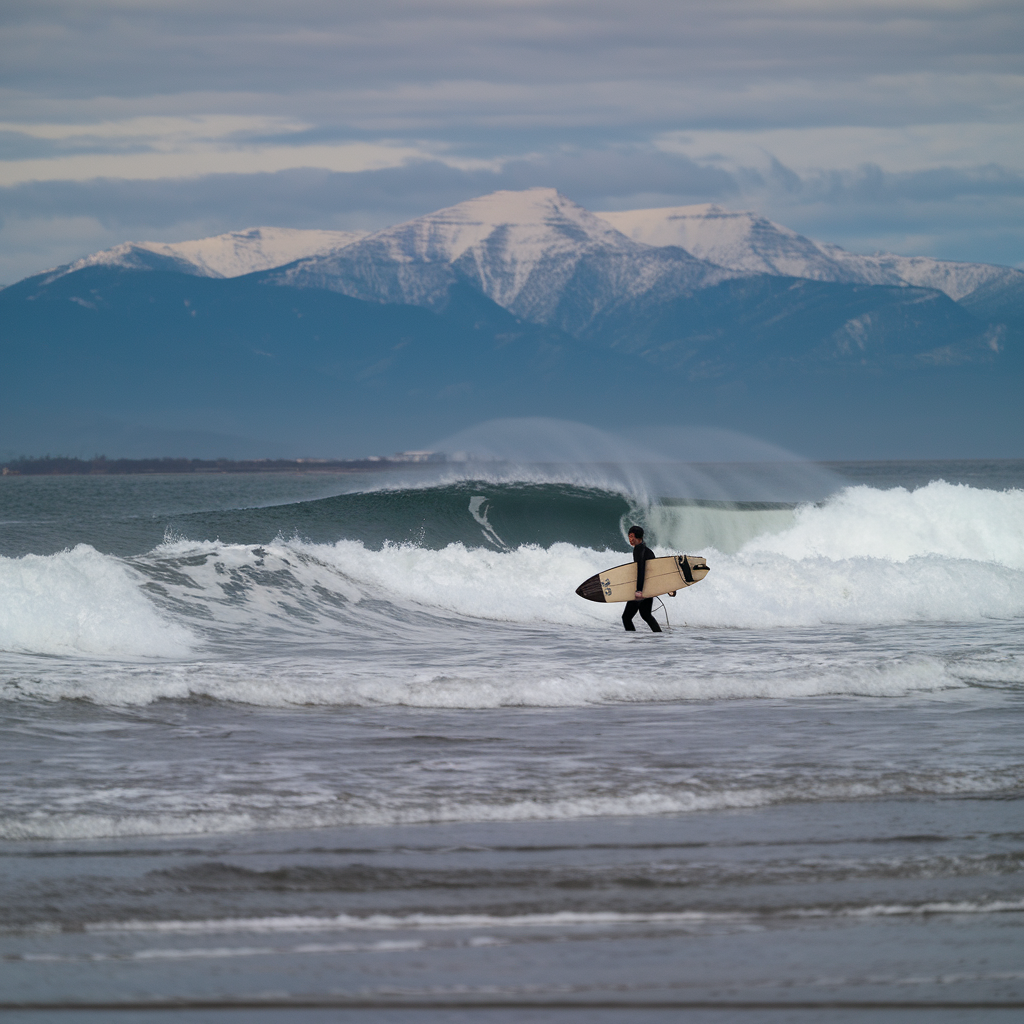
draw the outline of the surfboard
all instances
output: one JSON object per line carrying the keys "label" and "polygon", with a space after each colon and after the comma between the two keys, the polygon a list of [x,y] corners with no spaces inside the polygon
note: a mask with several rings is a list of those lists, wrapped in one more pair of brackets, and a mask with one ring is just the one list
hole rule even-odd
{"label": "surfboard", "polygon": [[[647,560],[643,593],[644,598],[655,597],[690,586],[704,578],[709,570],[704,556],[672,555]],[[577,588],[576,593],[582,598],[597,602],[615,603],[633,600],[636,590],[636,562],[630,562],[606,570],[586,580]]]}

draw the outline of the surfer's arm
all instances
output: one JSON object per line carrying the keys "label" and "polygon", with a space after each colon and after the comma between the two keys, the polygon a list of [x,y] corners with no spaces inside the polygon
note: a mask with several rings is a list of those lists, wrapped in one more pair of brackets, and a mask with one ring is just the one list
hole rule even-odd
{"label": "surfer's arm", "polygon": [[642,545],[638,545],[634,550],[634,558],[637,563],[636,590],[637,595],[642,595],[645,579],[646,557],[646,547]]}

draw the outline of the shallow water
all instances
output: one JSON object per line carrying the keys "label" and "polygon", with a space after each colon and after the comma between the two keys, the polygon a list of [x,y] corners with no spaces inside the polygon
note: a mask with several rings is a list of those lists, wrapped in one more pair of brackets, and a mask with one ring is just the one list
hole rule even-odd
{"label": "shallow water", "polygon": [[[1024,464],[1001,462],[838,466],[784,474],[706,466],[671,477],[662,466],[642,485],[605,467],[443,468],[359,477],[5,478],[0,482],[0,803],[0,975],[3,1000],[75,1004],[183,999],[195,1005],[159,1012],[159,1020],[292,1019],[289,999],[325,1006],[363,1000],[348,1019],[629,1020],[687,1011],[689,1019],[863,1019],[921,1019],[923,1003],[950,1020],[1003,1019],[1023,999],[1024,851],[1022,707],[1024,692]],[[666,633],[623,635],[615,607],[582,602],[572,591],[584,577],[628,558],[623,529],[640,521],[657,550],[705,554],[712,570],[705,581],[665,601]],[[235,1000],[277,1000],[278,1009],[201,1009]],[[65,1019],[62,1011],[35,1009],[25,1019]],[[139,1008],[116,1019],[157,1019]]]}

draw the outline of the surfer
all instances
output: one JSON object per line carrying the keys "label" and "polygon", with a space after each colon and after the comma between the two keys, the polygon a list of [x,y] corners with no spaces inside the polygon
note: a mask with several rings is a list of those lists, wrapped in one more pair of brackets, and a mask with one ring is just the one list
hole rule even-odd
{"label": "surfer", "polygon": [[626,603],[622,618],[624,628],[628,631],[635,631],[633,620],[638,611],[653,632],[662,632],[661,628],[652,613],[653,598],[643,599],[642,593],[645,579],[646,561],[656,557],[654,553],[643,541],[644,531],[640,526],[630,526],[628,534],[628,540],[633,549],[633,559],[637,564],[635,599]]}

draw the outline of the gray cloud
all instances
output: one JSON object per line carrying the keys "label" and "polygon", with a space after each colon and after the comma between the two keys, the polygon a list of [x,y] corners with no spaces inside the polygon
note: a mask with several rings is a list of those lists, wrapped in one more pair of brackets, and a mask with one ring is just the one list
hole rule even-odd
{"label": "gray cloud", "polygon": [[[1018,145],[1024,113],[1024,24],[1018,0],[733,0],[375,0],[247,0],[10,0],[0,7],[0,160],[27,161],[77,154],[110,154],[110,163],[72,175],[110,174],[90,181],[32,181],[0,190],[0,279],[9,280],[128,238],[181,239],[262,223],[304,227],[379,227],[498,188],[552,185],[591,208],[604,209],[711,201],[761,211],[800,230],[863,251],[878,248],[1013,263],[1024,262],[1023,160]],[[209,174],[149,181],[136,180],[116,162],[132,153],[190,153],[191,149],[327,146],[351,141],[388,142],[437,157],[386,169],[344,173],[295,168],[274,173]],[[211,138],[172,139],[174,129],[135,122],[147,118],[199,118],[249,117],[249,127],[210,128]],[[81,132],[43,137],[41,124],[81,125]],[[459,169],[444,164],[473,159],[491,162],[491,169]],[[832,130],[846,133],[842,157],[834,156]],[[125,123],[124,131],[96,128],[104,122]]]}
{"label": "gray cloud", "polygon": [[806,182],[800,182],[800,190],[824,198],[848,196],[864,201],[887,203],[899,199],[919,203],[968,198],[1019,198],[1024,196],[1024,174],[993,165],[963,170],[948,168],[928,169],[914,172],[888,173],[876,165],[865,165],[854,171],[834,172],[818,175]]}
{"label": "gray cloud", "polygon": [[869,165],[850,171],[834,171],[793,179],[787,176],[783,188],[769,182],[757,195],[747,194],[767,215],[809,235],[864,253],[884,250],[909,255],[931,255],[939,258],[1024,266],[1024,174],[995,166],[961,169],[944,168],[894,174]]}
{"label": "gray cloud", "polygon": [[34,218],[88,216],[110,229],[127,230],[136,227],[161,230],[196,218],[231,229],[255,223],[308,227],[348,226],[371,227],[382,226],[500,188],[518,189],[552,184],[588,205],[628,204],[640,196],[670,197],[673,202],[693,202],[724,199],[740,193],[734,175],[720,169],[702,166],[673,154],[582,151],[529,160],[510,161],[502,170],[459,170],[437,161],[418,161],[401,167],[355,173],[337,173],[313,169],[297,169],[268,174],[222,174],[191,179],[59,181],[30,182],[0,189],[0,217]]}
{"label": "gray cloud", "polygon": [[119,139],[114,141],[85,134],[69,139],[38,138],[22,131],[0,131],[0,161],[50,158],[78,154],[103,154],[147,151],[153,147],[136,140]]}
{"label": "gray cloud", "polygon": [[[702,0],[562,0],[477,3],[382,0],[372,5],[355,2],[214,2],[90,3],[11,0],[0,16],[0,84],[19,95],[27,114],[34,101],[115,97],[124,101],[213,95],[248,110],[248,102],[353,128],[433,133],[455,125],[568,124],[578,120],[684,126],[814,123],[898,124],[914,120],[992,116],[994,109],[1020,104],[1019,84],[999,76],[1019,76],[1022,35],[1018,4],[1009,0],[974,0],[960,4],[923,4],[913,0],[776,3],[767,14],[763,0],[710,4]],[[958,88],[941,88],[954,77]]]}

